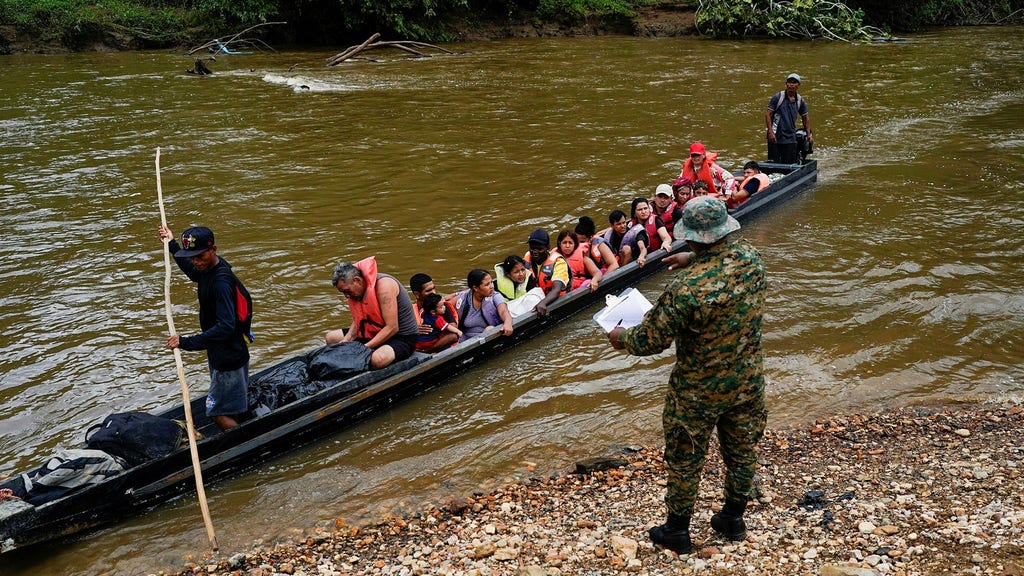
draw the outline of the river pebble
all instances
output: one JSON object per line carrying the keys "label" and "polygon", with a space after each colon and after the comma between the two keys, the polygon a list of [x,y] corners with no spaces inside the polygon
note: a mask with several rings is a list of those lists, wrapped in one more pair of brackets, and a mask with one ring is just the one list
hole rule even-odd
{"label": "river pebble", "polygon": [[343,519],[307,530],[304,538],[255,545],[248,551],[209,556],[184,567],[178,574],[261,576],[357,576],[438,574],[450,576],[673,575],[831,576],[1024,575],[1024,479],[1019,462],[1024,454],[1024,410],[1013,404],[950,407],[910,407],[877,414],[835,416],[792,428],[768,430],[759,448],[758,497],[747,509],[748,538],[739,544],[720,539],[709,527],[710,516],[719,508],[723,466],[712,445],[691,530],[697,548],[685,556],[652,546],[646,530],[664,520],[665,473],[661,447],[640,447],[610,456],[625,462],[621,466],[535,479],[441,502],[424,502],[416,513],[353,527]]}

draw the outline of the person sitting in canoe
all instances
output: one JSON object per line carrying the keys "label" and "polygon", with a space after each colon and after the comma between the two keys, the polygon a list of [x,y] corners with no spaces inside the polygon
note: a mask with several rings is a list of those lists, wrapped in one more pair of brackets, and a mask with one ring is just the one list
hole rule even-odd
{"label": "person sitting in canoe", "polygon": [[516,255],[509,255],[501,262],[494,266],[496,290],[507,300],[511,301],[522,297],[537,285],[536,280],[524,259]]}
{"label": "person sitting in canoe", "polygon": [[597,234],[595,222],[589,216],[581,216],[574,230],[580,243],[588,243],[590,247],[590,258],[604,275],[618,268],[619,264],[616,256],[605,239],[604,232]]}
{"label": "person sitting in canoe", "polygon": [[551,251],[549,235],[545,230],[538,228],[531,233],[528,239],[529,251],[525,254],[524,259],[531,268],[539,286],[545,292],[545,297],[535,305],[534,309],[539,315],[543,316],[547,314],[547,307],[571,287],[571,274],[565,258],[557,251]]}
{"label": "person sitting in canoe", "polygon": [[420,351],[436,351],[444,348],[438,348],[438,343],[443,336],[454,335],[456,340],[462,337],[462,332],[455,322],[451,321],[451,312],[442,297],[436,293],[427,295],[424,301],[424,307],[420,313],[422,321],[421,326],[429,326],[432,330],[426,334],[420,333],[417,340],[416,349]]}
{"label": "person sitting in canoe", "polygon": [[664,222],[653,213],[650,202],[645,198],[635,198],[631,204],[631,218],[630,225],[633,226],[639,225],[643,226],[649,240],[648,250],[653,251],[659,249],[663,244],[670,249],[672,242],[672,238],[665,227]]}
{"label": "person sitting in canoe", "polygon": [[731,178],[731,174],[714,162],[719,157],[719,153],[708,153],[704,144],[695,141],[690,147],[689,157],[684,163],[676,182],[680,182],[685,178],[693,182],[702,181],[706,183],[709,195],[718,197],[724,196],[726,181]]}
{"label": "person sitting in canoe", "polygon": [[612,252],[616,254],[618,265],[623,266],[636,259],[639,266],[643,266],[646,261],[648,238],[644,227],[638,224],[631,226],[626,214],[620,210],[614,210],[609,215],[609,222],[611,226],[606,232],[604,238]]}
{"label": "person sitting in canoe", "polygon": [[[435,284],[430,276],[424,273],[416,273],[409,280],[410,289],[415,300],[413,308],[419,325],[419,338],[416,347],[418,351],[429,353],[435,353],[448,348],[458,343],[459,337],[455,333],[448,331],[440,334],[436,341],[430,346],[424,346],[422,336],[433,333],[433,327],[423,319],[423,310],[428,309],[426,305],[426,297],[436,293]],[[449,299],[442,299],[448,311],[444,314],[445,320],[450,324],[457,326],[459,321],[454,303]]]}
{"label": "person sitting in canoe", "polygon": [[743,174],[743,178],[737,191],[733,193],[727,204],[730,209],[738,206],[748,199],[751,195],[762,190],[767,187],[770,183],[768,176],[760,171],[759,164],[755,161],[749,161],[744,165]]}
{"label": "person sitting in canoe", "polygon": [[688,201],[694,197],[694,188],[693,181],[687,177],[678,177],[671,185],[674,196],[675,202],[681,209],[686,203]]}
{"label": "person sitting in canoe", "polygon": [[559,233],[557,244],[558,251],[567,262],[571,275],[570,291],[587,285],[591,291],[596,290],[603,275],[600,269],[589,256],[590,247],[589,238],[582,241],[575,231],[564,230]]}
{"label": "person sitting in canoe", "polygon": [[513,331],[512,318],[508,311],[504,297],[494,289],[494,283],[490,274],[483,269],[472,269],[467,276],[467,289],[456,294],[456,307],[463,335],[460,339],[461,343],[499,327],[506,336],[511,335]]}
{"label": "person sitting in canoe", "polygon": [[669,236],[672,237],[676,223],[682,218],[682,205],[677,202],[674,197],[675,195],[672,186],[668,184],[661,184],[657,186],[655,194],[651,204],[654,216],[661,220]]}
{"label": "person sitting in canoe", "polygon": [[341,262],[333,269],[332,284],[346,297],[352,317],[351,328],[331,330],[325,334],[326,344],[357,341],[362,343],[372,350],[370,365],[371,369],[380,369],[394,362],[408,358],[414,352],[419,329],[411,299],[394,276],[378,273],[375,258],[371,256],[355,263]]}

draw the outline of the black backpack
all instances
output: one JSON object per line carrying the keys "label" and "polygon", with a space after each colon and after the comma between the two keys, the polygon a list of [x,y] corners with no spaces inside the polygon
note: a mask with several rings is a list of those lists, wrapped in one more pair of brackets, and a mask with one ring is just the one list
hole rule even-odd
{"label": "black backpack", "polygon": [[103,422],[89,428],[86,433],[86,442],[89,448],[103,451],[122,459],[130,466],[135,466],[164,456],[179,448],[187,441],[184,423],[176,420],[165,418],[142,412],[111,413]]}

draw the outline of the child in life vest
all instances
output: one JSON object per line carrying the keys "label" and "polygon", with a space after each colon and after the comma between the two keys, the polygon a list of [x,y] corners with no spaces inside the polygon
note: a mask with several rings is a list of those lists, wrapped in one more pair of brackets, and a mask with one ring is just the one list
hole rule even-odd
{"label": "child in life vest", "polygon": [[431,326],[431,332],[418,335],[416,349],[421,350],[431,349],[437,342],[445,331],[453,333],[460,338],[464,335],[454,322],[449,309],[444,303],[441,295],[435,293],[426,296],[422,313],[422,324]]}

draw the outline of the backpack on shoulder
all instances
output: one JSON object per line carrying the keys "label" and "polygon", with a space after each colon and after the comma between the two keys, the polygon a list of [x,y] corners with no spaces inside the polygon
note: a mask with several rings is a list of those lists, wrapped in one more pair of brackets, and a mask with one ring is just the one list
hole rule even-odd
{"label": "backpack on shoulder", "polygon": [[90,427],[86,433],[86,443],[89,448],[102,451],[122,459],[131,467],[165,456],[182,446],[187,440],[185,433],[185,424],[180,421],[161,417],[144,412],[126,412],[112,414],[106,417],[102,423]]}

